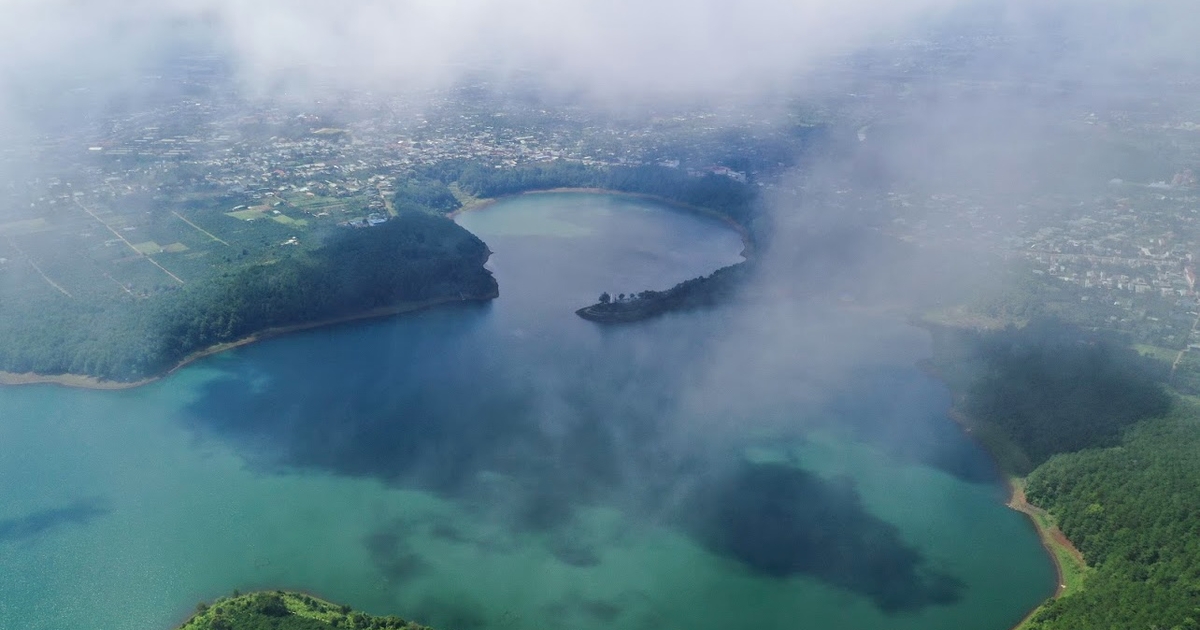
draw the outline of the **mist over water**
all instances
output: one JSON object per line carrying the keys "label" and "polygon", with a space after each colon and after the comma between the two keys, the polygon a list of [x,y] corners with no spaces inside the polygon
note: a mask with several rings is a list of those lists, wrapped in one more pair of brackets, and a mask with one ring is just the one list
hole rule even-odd
{"label": "mist over water", "polygon": [[220,355],[146,388],[114,394],[37,387],[0,390],[7,416],[1,424],[0,574],[20,577],[0,580],[0,628],[167,628],[197,602],[237,589],[300,587],[375,613],[395,613],[446,629],[499,628],[796,627],[798,623],[843,628],[1006,628],[1049,591],[1054,574],[1029,524],[1000,503],[1001,487],[986,456],[945,417],[949,395],[912,365],[928,351],[923,334],[889,318],[827,306],[756,301],[609,329],[578,319],[572,311],[599,295],[661,288],[739,260],[740,238],[722,225],[649,203],[605,196],[534,194],[461,216],[460,222],[489,243],[502,296],[490,304],[451,307],[385,321],[313,331]]}

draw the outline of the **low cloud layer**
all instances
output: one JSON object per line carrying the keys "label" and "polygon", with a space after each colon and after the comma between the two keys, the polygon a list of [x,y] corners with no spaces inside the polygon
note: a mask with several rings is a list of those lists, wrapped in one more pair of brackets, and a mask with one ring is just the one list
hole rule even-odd
{"label": "low cloud layer", "polygon": [[914,24],[937,17],[963,0],[862,0],[786,2],[754,0],[734,6],[716,1],[661,0],[656,2],[582,0],[548,3],[520,0],[308,1],[172,0],[165,2],[103,2],[4,0],[2,73],[8,89],[22,85],[11,81],[64,73],[115,73],[136,68],[157,53],[191,35],[211,39],[229,51],[248,86],[262,89],[311,84],[361,88],[385,92],[443,85],[484,69],[501,77],[528,70],[545,75],[555,87],[614,98],[775,90],[828,56],[903,35]]}

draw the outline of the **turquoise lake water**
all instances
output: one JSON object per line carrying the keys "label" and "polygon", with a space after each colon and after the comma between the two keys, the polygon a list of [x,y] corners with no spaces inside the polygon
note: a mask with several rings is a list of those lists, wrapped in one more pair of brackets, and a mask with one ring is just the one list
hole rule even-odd
{"label": "turquoise lake water", "polygon": [[185,619],[196,603],[240,589],[298,588],[378,614],[397,614],[448,630],[505,629],[1006,629],[1053,589],[1054,573],[1029,522],[1002,505],[1004,489],[986,455],[946,417],[949,393],[913,366],[930,351],[925,333],[893,320],[825,306],[764,299],[617,328],[599,327],[572,314],[598,296],[662,288],[740,260],[741,239],[722,224],[644,201],[600,195],[550,194],[514,198],[458,218],[489,244],[502,296],[490,304],[453,306],[391,319],[300,333],[210,358],[149,386],[119,393],[36,386],[0,389],[0,630],[167,630]]}

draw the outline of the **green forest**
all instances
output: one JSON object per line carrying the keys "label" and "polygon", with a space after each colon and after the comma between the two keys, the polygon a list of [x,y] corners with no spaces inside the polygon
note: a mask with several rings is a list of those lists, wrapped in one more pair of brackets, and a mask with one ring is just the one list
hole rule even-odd
{"label": "green forest", "polygon": [[1025,475],[1055,454],[1118,444],[1125,429],[1146,418],[1162,416],[1170,409],[1170,398],[1162,384],[1168,375],[1161,364],[1138,354],[1119,338],[1089,332],[1054,319],[1037,319],[1024,326],[984,332],[926,324],[934,339],[934,367],[956,394],[956,406],[973,423],[971,428],[1009,474]]}
{"label": "green forest", "polygon": [[1029,500],[1053,513],[1066,536],[1081,550],[1093,570],[1088,576],[1082,592],[1047,603],[1028,627],[1038,630],[1100,630],[1138,628],[1200,629],[1200,408],[1189,402],[1180,402],[1167,418],[1147,421],[1128,431],[1119,446],[1055,456],[1029,476],[1027,486]]}
{"label": "green forest", "polygon": [[103,302],[71,300],[53,293],[0,303],[0,369],[13,373],[76,374],[118,381],[134,381],[161,373],[196,351],[268,329],[348,316],[407,303],[459,299],[489,299],[497,294],[495,279],[483,267],[489,254],[486,244],[448,219],[420,213],[408,213],[373,228],[330,230],[320,246],[310,249],[294,247],[269,263],[223,268],[206,279],[144,297],[123,297]]}
{"label": "green forest", "polygon": [[178,630],[325,630],[335,628],[351,630],[432,630],[425,626],[394,616],[378,617],[354,611],[348,606],[335,604],[301,593],[275,591],[246,594],[235,593],[232,597],[219,599],[211,605],[203,603],[197,606],[196,614],[181,626]]}
{"label": "green forest", "polygon": [[1081,591],[1047,602],[1024,627],[1037,630],[1196,629],[1200,618],[1200,408],[1189,399],[1172,395],[1164,385],[1169,371],[1162,363],[1139,355],[1120,339],[1051,320],[1036,319],[1025,327],[986,331],[930,326],[934,341],[933,367],[948,383],[971,431],[995,454],[1006,474],[1026,475],[1026,499],[1049,512],[1063,532],[1083,554],[1090,568]]}

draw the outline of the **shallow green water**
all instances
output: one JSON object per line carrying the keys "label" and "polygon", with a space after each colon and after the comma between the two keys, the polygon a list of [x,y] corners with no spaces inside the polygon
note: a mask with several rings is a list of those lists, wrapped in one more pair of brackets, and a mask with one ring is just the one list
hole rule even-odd
{"label": "shallow green water", "polygon": [[210,359],[143,389],[113,393],[34,387],[0,389],[0,629],[168,629],[198,602],[238,589],[300,587],[378,614],[399,614],[450,629],[495,628],[1006,628],[1052,589],[1053,571],[1028,523],[1001,505],[1002,489],[986,457],[945,418],[949,395],[912,366],[928,352],[923,334],[900,323],[806,304],[754,303],[608,330],[578,319],[571,312],[599,295],[662,288],[738,260],[740,239],[720,224],[641,201],[593,195],[540,195],[512,199],[459,219],[490,244],[502,296],[490,305],[450,308],[384,321],[297,334]]}

